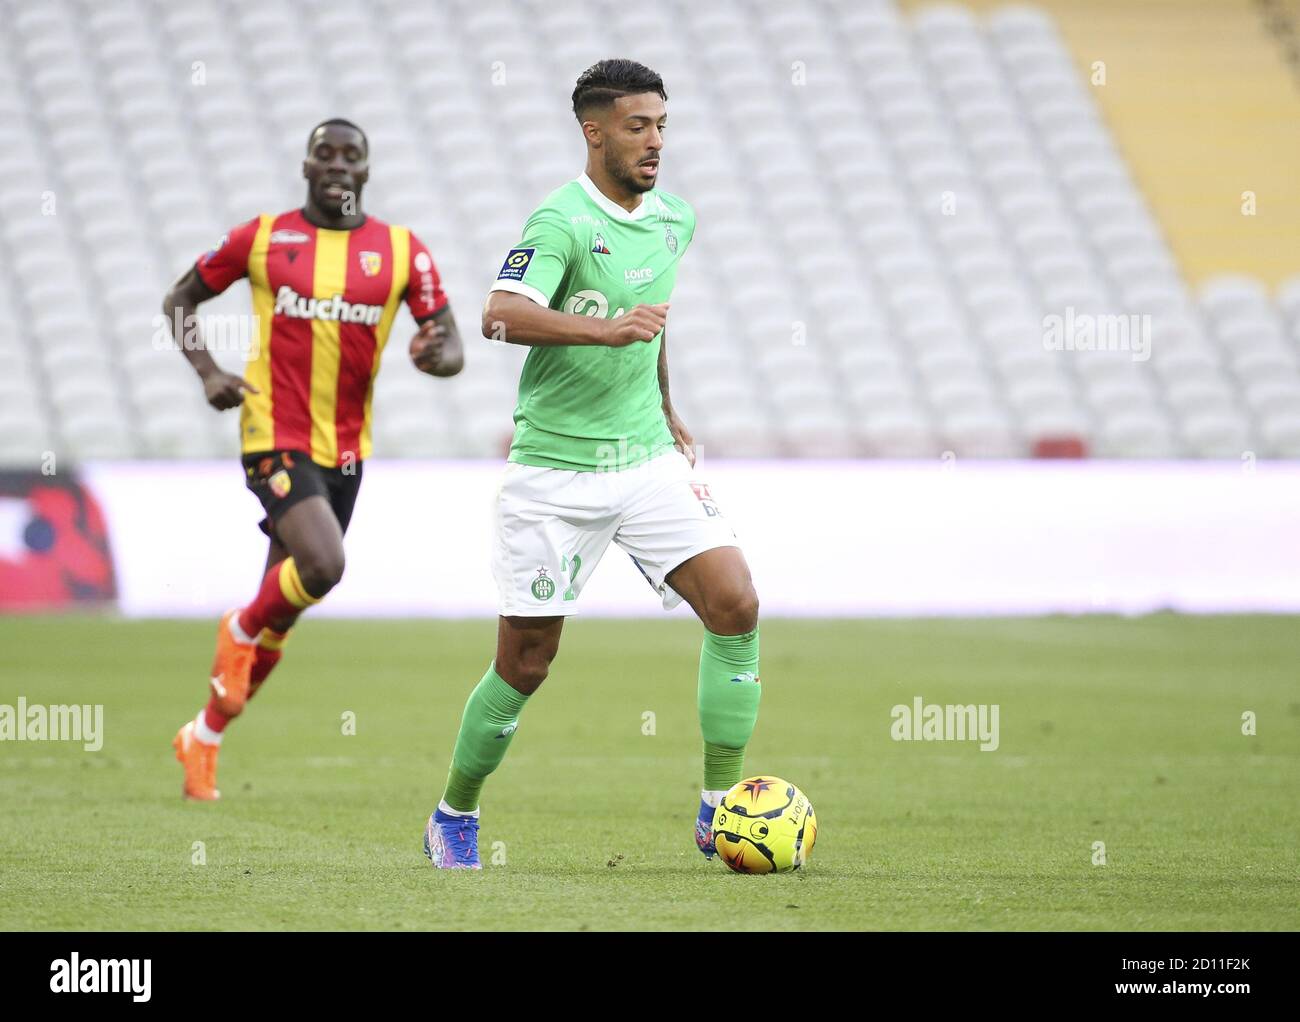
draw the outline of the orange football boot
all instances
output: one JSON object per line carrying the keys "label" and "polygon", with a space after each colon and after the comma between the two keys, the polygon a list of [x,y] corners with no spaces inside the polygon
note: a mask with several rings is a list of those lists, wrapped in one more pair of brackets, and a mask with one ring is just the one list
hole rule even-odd
{"label": "orange football boot", "polygon": [[256,640],[247,644],[237,642],[231,632],[230,623],[237,611],[231,610],[223,615],[219,625],[216,653],[211,674],[210,687],[216,699],[219,711],[226,717],[234,717],[240,714],[249,696],[250,678],[257,647]]}
{"label": "orange football boot", "polygon": [[220,799],[220,794],[216,786],[216,771],[219,745],[204,743],[194,735],[195,721],[189,721],[179,730],[172,743],[175,750],[176,758],[184,767],[183,797],[191,799],[208,801]]}

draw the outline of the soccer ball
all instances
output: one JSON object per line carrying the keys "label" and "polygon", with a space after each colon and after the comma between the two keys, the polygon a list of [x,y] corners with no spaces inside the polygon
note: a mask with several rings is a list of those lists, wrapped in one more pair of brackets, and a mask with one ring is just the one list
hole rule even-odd
{"label": "soccer ball", "polygon": [[749,874],[793,871],[803,865],[812,850],[817,832],[817,824],[813,808],[807,797],[795,786],[780,778],[764,775],[742,780],[724,795],[714,817],[713,836],[717,853],[732,871]]}

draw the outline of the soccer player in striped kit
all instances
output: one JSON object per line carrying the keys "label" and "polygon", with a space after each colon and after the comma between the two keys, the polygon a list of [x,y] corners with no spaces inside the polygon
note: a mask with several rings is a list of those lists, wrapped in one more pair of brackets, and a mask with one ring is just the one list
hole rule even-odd
{"label": "soccer player in striped kit", "polygon": [[[277,664],[286,635],[301,612],[320,601],[340,580],[344,567],[344,539],[371,446],[371,402],[380,357],[400,305],[405,302],[419,326],[409,349],[416,367],[432,376],[453,377],[463,366],[462,343],[433,261],[425,245],[406,228],[389,225],[361,212],[360,195],[368,177],[368,140],[352,122],[334,118],[317,125],[310,134],[302,173],[309,186],[304,207],[276,215],[261,214],[231,231],[172,287],[162,306],[175,335],[184,326],[183,352],[202,380],[207,401],[218,411],[239,406],[245,482],[267,511],[261,527],[271,540],[264,577],[252,602],[220,619],[208,704],[176,734],[173,744],[184,771],[183,795],[198,800],[217,799],[216,763],[223,732]],[[244,276],[250,281],[260,343],[240,376],[224,372],[194,337],[194,309]]]}

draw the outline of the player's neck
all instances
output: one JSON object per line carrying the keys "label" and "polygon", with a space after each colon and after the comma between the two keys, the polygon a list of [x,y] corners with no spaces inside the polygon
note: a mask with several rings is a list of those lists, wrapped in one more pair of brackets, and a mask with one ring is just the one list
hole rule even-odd
{"label": "player's neck", "polygon": [[366,220],[366,215],[360,211],[350,214],[335,216],[327,213],[314,203],[310,196],[301,211],[304,218],[313,225],[320,228],[338,230],[345,230],[352,229],[362,226]]}
{"label": "player's neck", "polygon": [[601,194],[630,213],[634,212],[640,205],[644,198],[644,193],[621,189],[600,167],[594,166],[590,160],[585,170],[587,176]]}

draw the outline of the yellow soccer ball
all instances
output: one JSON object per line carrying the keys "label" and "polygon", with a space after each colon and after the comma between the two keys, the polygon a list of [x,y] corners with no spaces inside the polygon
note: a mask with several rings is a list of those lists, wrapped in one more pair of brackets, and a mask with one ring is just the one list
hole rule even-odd
{"label": "yellow soccer ball", "polygon": [[713,835],[717,853],[732,871],[749,874],[791,871],[802,867],[812,850],[817,835],[817,823],[813,808],[807,797],[793,784],[774,776],[765,775],[743,779],[725,794],[714,815]]}

